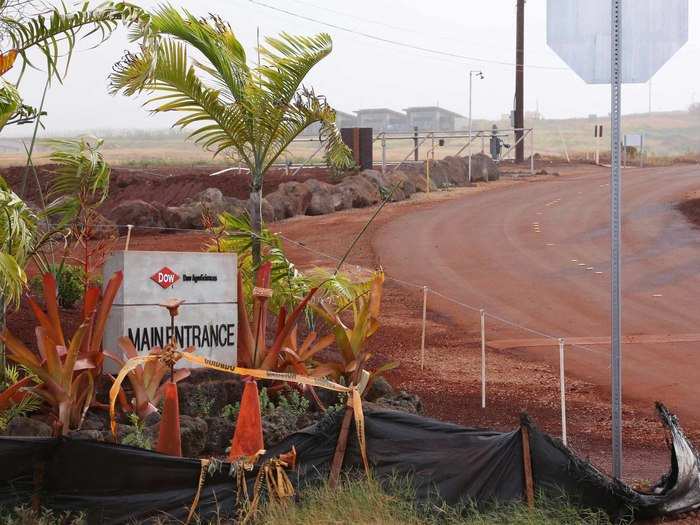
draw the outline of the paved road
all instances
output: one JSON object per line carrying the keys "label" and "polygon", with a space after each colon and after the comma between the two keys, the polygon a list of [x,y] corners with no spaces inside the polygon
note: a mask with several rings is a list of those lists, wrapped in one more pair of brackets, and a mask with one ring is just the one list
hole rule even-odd
{"label": "paved road", "polygon": [[[593,168],[585,173],[514,185],[472,195],[391,222],[374,237],[374,247],[388,275],[425,285],[470,305],[483,306],[487,311],[545,333],[590,343],[589,350],[574,347],[566,351],[567,373],[606,387],[610,382],[609,357],[609,277],[609,170]],[[689,192],[700,188],[700,168],[688,166],[658,169],[623,169],[623,332],[631,338],[623,347],[623,395],[626,401],[664,401],[685,420],[700,423],[700,411],[696,410],[700,383],[700,320],[700,230],[693,229],[673,206]],[[542,346],[542,337],[488,319],[489,338],[523,345],[518,351],[556,363],[558,354],[553,347]],[[430,306],[476,328],[479,315],[431,295]]]}

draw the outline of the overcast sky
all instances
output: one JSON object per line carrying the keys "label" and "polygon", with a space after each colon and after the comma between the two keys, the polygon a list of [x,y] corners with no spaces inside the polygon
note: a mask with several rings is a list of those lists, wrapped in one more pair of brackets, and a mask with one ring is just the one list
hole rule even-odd
{"label": "overcast sky", "polygon": [[[263,37],[284,31],[297,34],[331,33],[335,49],[308,77],[307,84],[326,96],[335,108],[349,112],[366,107],[387,107],[400,110],[411,105],[437,105],[466,115],[468,70],[481,68],[487,77],[474,85],[474,118],[496,118],[512,109],[514,80],[515,0],[352,0],[220,0],[172,1],[172,5],[185,6],[198,16],[213,12],[228,20],[253,59],[257,27]],[[85,41],[72,61],[69,75],[63,85],[56,83],[50,89],[47,99],[46,134],[74,130],[114,128],[163,128],[172,124],[172,115],[150,116],[138,99],[107,95],[107,78],[112,66],[130,46],[122,29],[117,31],[110,40],[94,50]],[[546,0],[528,0],[526,10],[526,64],[531,66],[526,71],[526,110],[538,108],[545,117],[552,118],[609,114],[609,86],[589,86],[572,73],[546,44]],[[654,111],[684,109],[694,100],[700,101],[700,0],[690,0],[689,41],[655,76],[652,83],[652,106]],[[649,84],[625,86],[623,113],[648,111]],[[481,62],[445,56],[375,40],[300,17],[305,17],[414,46],[485,59]],[[43,88],[42,74],[32,73],[22,81],[21,90],[27,103],[38,106]],[[6,136],[27,135],[27,128],[13,126],[2,133]],[[137,4],[150,8],[160,2],[135,0]],[[288,14],[265,7],[260,2],[298,15]]]}

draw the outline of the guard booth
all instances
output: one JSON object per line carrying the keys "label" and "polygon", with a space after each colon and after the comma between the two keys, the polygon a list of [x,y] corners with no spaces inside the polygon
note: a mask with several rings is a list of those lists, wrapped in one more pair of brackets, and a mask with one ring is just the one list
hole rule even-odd
{"label": "guard booth", "polygon": [[352,128],[340,128],[341,136],[344,143],[351,149],[356,165],[363,169],[373,169],[373,128],[365,127],[354,127]]}

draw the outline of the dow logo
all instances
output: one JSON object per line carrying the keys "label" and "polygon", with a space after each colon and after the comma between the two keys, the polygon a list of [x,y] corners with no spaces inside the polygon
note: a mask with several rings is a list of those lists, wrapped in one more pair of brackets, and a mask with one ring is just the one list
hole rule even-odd
{"label": "dow logo", "polygon": [[180,276],[168,267],[163,267],[162,269],[155,273],[151,276],[151,280],[152,280],[164,289],[169,287],[179,280]]}

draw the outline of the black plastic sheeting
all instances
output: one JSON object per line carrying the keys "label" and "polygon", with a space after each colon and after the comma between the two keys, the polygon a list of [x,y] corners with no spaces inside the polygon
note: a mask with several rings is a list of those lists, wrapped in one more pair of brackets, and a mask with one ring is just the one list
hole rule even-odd
{"label": "black plastic sheeting", "polygon": [[[29,503],[37,494],[42,505],[56,510],[84,511],[90,523],[121,524],[165,514],[180,520],[185,518],[195,495],[200,472],[200,460],[172,457],[127,446],[80,440],[41,438],[0,438],[0,506],[7,507]],[[418,499],[441,498],[449,503],[472,501],[481,505],[522,499],[524,488],[522,431],[500,432],[462,427],[400,412],[367,410],[365,414],[367,448],[374,475],[379,478],[409,475]],[[678,425],[677,419],[659,404],[658,412],[670,435],[671,469],[649,494],[637,492],[618,480],[612,479],[577,457],[559,441],[541,433],[525,416],[521,422],[529,431],[532,468],[535,490],[559,495],[564,491],[573,500],[584,506],[603,509],[614,519],[630,517],[653,517],[677,514],[700,508],[700,472],[698,456]],[[299,466],[289,477],[295,485],[326,479],[339,431],[342,414],[334,413],[313,426],[294,434],[268,452],[266,457],[274,457],[296,446]],[[229,465],[225,463],[219,471],[207,477],[198,508],[199,517],[208,518],[217,514],[233,514],[236,506],[236,483],[229,473]],[[361,463],[356,440],[351,430],[344,469],[361,469]],[[256,473],[252,472],[249,480],[251,484]]]}

